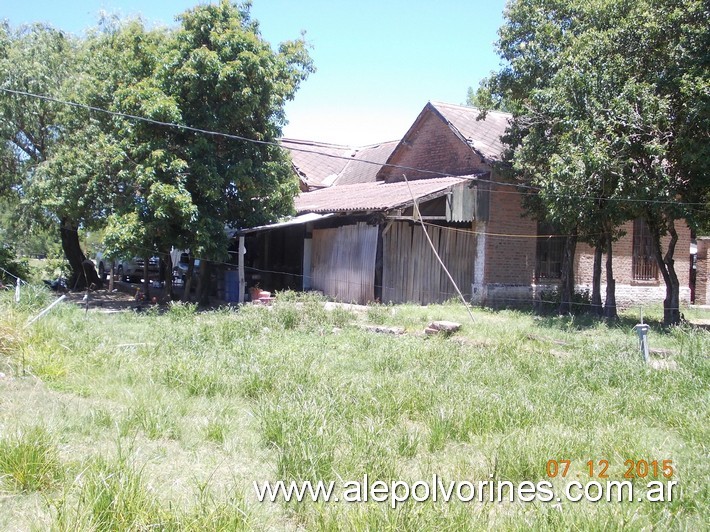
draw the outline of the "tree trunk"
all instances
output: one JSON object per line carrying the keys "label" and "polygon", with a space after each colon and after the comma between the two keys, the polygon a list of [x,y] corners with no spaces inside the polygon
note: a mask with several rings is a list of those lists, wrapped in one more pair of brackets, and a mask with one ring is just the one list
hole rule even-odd
{"label": "tree trunk", "polygon": [[564,315],[572,313],[572,304],[574,293],[575,282],[574,277],[574,262],[577,240],[577,230],[576,226],[571,235],[567,236],[565,240],[564,252],[561,269],[561,276],[560,291],[561,299],[557,314]]}
{"label": "tree trunk", "polygon": [[654,251],[659,269],[666,285],[666,296],[664,302],[664,326],[679,325],[681,320],[680,311],[679,291],[680,285],[674,266],[674,261],[673,256],[678,237],[672,220],[670,224],[669,231],[671,237],[665,257],[661,251],[660,238],[660,231],[656,223],[648,219],[647,221],[654,243]]}
{"label": "tree trunk", "polygon": [[593,270],[592,299],[591,297],[592,313],[597,316],[603,316],[603,311],[601,297],[601,279],[602,269],[603,241],[601,238],[597,243],[595,247]]}
{"label": "tree trunk", "polygon": [[191,293],[192,281],[194,270],[194,258],[190,254],[188,265],[188,267],[184,284],[184,291],[182,301],[185,302],[189,302],[191,299]]}
{"label": "tree trunk", "polygon": [[607,255],[606,262],[606,296],[604,308],[604,316],[610,320],[614,320],[618,318],[615,296],[615,280],[613,276],[613,260],[612,235],[609,230],[606,234],[606,251]]}
{"label": "tree trunk", "polygon": [[207,306],[211,303],[209,298],[211,290],[211,263],[208,261],[203,259],[200,263],[200,272],[196,297],[197,303],[202,306]]}
{"label": "tree trunk", "polygon": [[61,220],[60,230],[60,234],[63,251],[70,265],[72,272],[67,284],[69,289],[74,290],[83,290],[88,286],[94,284],[97,288],[102,285],[95,268],[84,267],[87,259],[81,248],[78,233],[78,229],[71,220],[65,218]]}

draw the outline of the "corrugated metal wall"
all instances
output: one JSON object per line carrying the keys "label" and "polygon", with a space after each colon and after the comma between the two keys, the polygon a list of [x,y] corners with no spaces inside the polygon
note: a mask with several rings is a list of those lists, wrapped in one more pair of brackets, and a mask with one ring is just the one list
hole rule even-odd
{"label": "corrugated metal wall", "polygon": [[[455,289],[441,267],[428,243],[420,225],[403,222],[395,222],[383,236],[383,302],[415,302],[423,304],[442,302],[457,296]],[[475,233],[434,226],[427,226],[427,231],[440,256],[465,297],[469,300],[474,267],[476,238]]]}
{"label": "corrugated metal wall", "polygon": [[343,302],[353,302],[364,304],[374,300],[374,283],[378,228],[363,223],[328,229],[314,229],[312,244],[312,288]]}

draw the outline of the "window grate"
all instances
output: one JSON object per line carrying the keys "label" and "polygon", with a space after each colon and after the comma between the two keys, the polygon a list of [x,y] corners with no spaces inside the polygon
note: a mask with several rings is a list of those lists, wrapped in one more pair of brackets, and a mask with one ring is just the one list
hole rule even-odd
{"label": "window grate", "polygon": [[650,231],[647,224],[641,219],[634,220],[633,245],[633,280],[658,280],[658,266],[655,257],[653,242]]}

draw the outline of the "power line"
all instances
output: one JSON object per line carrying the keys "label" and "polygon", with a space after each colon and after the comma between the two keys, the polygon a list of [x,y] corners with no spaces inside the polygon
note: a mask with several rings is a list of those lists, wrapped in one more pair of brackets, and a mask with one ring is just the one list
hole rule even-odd
{"label": "power line", "polygon": [[[101,113],[148,123],[164,127],[175,128],[206,135],[215,136],[261,145],[277,147],[282,149],[313,154],[334,159],[353,161],[352,157],[348,156],[316,151],[304,148],[294,147],[285,147],[276,141],[265,141],[237,135],[198,128],[181,124],[161,121],[127,113],[109,110],[93,106],[28,92],[0,87],[0,91],[20,96],[24,96]],[[414,171],[444,177],[454,177],[446,173],[421,169],[399,165],[385,163],[363,159],[356,160],[365,164],[390,167],[398,169]],[[319,144],[312,141],[300,141],[305,146],[319,147]],[[501,183],[496,184],[507,186],[519,186],[512,183]]]}
{"label": "power line", "polygon": [[[168,128],[175,128],[201,134],[220,137],[260,145],[276,147],[290,151],[295,151],[312,154],[328,158],[360,163],[421,173],[439,177],[456,177],[506,187],[515,187],[517,191],[492,191],[498,193],[505,193],[527,195],[531,192],[524,193],[519,190],[523,189],[538,192],[544,188],[525,184],[488,180],[481,180],[464,176],[458,176],[448,173],[389,163],[385,163],[364,159],[354,159],[350,156],[340,155],[293,146],[285,147],[277,141],[265,141],[238,135],[204,129],[176,123],[161,121],[136,115],[111,110],[20,90],[4,88],[0,87],[0,91],[18,96],[23,96],[42,100],[132,120],[140,121]],[[647,199],[602,197],[554,193],[555,197],[572,200],[576,199],[647,204],[698,206],[705,206],[703,202],[683,202],[672,200],[657,200]],[[297,140],[305,146],[322,147],[322,143],[306,140]]]}

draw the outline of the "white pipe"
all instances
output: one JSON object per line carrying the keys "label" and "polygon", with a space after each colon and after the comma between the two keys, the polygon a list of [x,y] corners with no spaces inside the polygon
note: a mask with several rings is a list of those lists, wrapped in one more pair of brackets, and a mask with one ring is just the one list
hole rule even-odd
{"label": "white pipe", "polygon": [[45,315],[56,305],[60,302],[66,299],[66,295],[62,295],[61,297],[56,300],[25,325],[25,328],[30,326],[33,323],[44,316]]}

